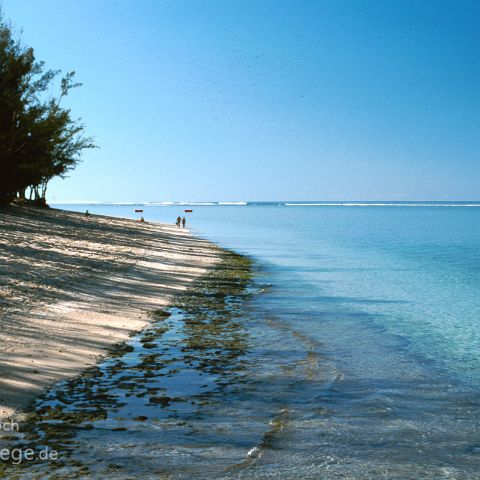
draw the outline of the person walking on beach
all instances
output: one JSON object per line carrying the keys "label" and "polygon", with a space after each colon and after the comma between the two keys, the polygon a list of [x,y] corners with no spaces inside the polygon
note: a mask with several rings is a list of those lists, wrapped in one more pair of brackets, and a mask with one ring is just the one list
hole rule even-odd
{"label": "person walking on beach", "polygon": [[181,218],[182,217],[178,216],[176,222],[177,227],[180,228],[181,222]]}
{"label": "person walking on beach", "polygon": [[186,223],[186,219],[187,218],[183,217],[182,222],[183,228],[185,228]]}

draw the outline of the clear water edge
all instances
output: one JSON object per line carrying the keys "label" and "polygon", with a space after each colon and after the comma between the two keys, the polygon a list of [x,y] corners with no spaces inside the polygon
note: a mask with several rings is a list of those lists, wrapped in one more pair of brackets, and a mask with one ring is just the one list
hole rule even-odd
{"label": "clear water edge", "polygon": [[[478,413],[479,361],[479,256],[480,224],[477,209],[399,208],[333,210],[329,207],[278,207],[266,206],[200,207],[188,220],[198,234],[253,256],[262,266],[262,282],[272,286],[250,302],[259,323],[253,326],[245,309],[243,316],[250,336],[260,345],[272,345],[268,354],[252,347],[252,358],[267,359],[272,369],[249,370],[260,374],[264,400],[258,410],[267,413],[261,422],[244,423],[238,436],[244,461],[228,472],[215,471],[216,478],[405,478],[480,478],[480,456]],[[179,212],[179,206],[144,209],[147,220],[174,219]],[[129,206],[95,206],[89,211],[133,217]],[[217,448],[203,474],[212,475],[217,458],[224,458],[228,442],[218,439]],[[246,410],[238,389],[238,411]],[[246,433],[257,425],[257,441]],[[175,469],[174,478],[189,478]],[[156,438],[162,438],[165,431],[155,431]]]}

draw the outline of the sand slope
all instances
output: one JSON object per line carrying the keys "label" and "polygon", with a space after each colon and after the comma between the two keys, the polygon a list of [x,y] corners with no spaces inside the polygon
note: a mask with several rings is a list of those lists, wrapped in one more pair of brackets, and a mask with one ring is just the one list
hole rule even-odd
{"label": "sand slope", "polygon": [[22,409],[46,386],[60,379],[74,375],[88,365],[95,363],[109,345],[127,339],[130,332],[141,329],[149,320],[149,311],[167,306],[177,291],[184,290],[191,281],[204,273],[209,266],[218,259],[219,250],[208,242],[193,237],[187,232],[168,225],[141,223],[129,220],[98,216],[85,217],[81,214],[56,210],[45,210],[11,207],[0,211],[0,419]]}

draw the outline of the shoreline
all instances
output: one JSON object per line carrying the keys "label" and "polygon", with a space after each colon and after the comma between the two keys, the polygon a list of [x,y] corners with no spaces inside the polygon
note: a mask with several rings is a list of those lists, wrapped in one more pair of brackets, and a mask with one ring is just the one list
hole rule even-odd
{"label": "shoreline", "polygon": [[[156,473],[168,470],[171,477],[192,473],[189,464],[192,460],[198,468],[202,454],[196,439],[206,439],[213,430],[224,437],[219,444],[229,437],[238,420],[229,407],[234,400],[236,388],[244,381],[248,370],[247,354],[251,339],[248,327],[242,320],[245,305],[251,302],[253,276],[252,259],[227,249],[222,249],[218,261],[186,290],[175,297],[175,305],[153,313],[151,323],[125,342],[113,346],[101,362],[84,370],[73,378],[47,388],[18,420],[16,429],[4,436],[5,448],[10,452],[21,450],[26,442],[37,455],[27,462],[0,462],[0,476],[14,479],[27,473],[29,477],[42,478],[84,477],[112,479],[134,477],[130,474],[131,456],[119,454],[126,442],[135,444],[135,458],[141,464],[146,461]],[[227,468],[242,468],[247,450],[238,445],[233,462],[227,458],[225,463],[208,457],[201,467],[208,470],[209,477],[218,475]],[[187,462],[166,467],[172,456],[172,449],[184,449],[183,459],[190,458]],[[151,432],[159,429],[163,432],[155,441],[155,459],[151,457]],[[44,462],[39,455],[47,449],[55,455],[55,461]],[[214,425],[222,411],[225,416],[219,431]],[[232,395],[225,411],[221,400]],[[256,424],[257,432],[262,439],[263,426]],[[103,438],[107,437],[109,448],[105,451]],[[197,476],[205,477],[196,467]],[[266,429],[270,417],[264,419]]]}
{"label": "shoreline", "polygon": [[47,210],[18,207],[10,207],[0,211],[0,292],[0,422],[24,410],[47,387],[61,380],[72,377],[107,355],[109,347],[128,339],[133,332],[138,332],[151,322],[152,311],[170,307],[178,293],[185,292],[191,282],[202,276],[220,259],[222,250],[212,243],[192,236],[189,232],[169,225],[96,215],[86,217],[80,213],[54,209]]}

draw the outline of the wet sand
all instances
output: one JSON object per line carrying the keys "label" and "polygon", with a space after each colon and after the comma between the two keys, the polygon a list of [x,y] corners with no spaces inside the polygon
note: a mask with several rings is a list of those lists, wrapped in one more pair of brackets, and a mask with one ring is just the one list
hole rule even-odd
{"label": "wet sand", "polygon": [[220,257],[222,251],[209,242],[197,238],[173,226],[100,216],[86,217],[82,214],[57,210],[45,210],[11,207],[0,211],[0,420],[22,410],[48,386],[60,380],[74,376],[86,367],[97,363],[111,345],[126,340],[132,332],[140,330],[151,321],[152,311],[168,307],[178,293],[186,290],[190,282],[202,276]]}
{"label": "wet sand", "polygon": [[[90,367],[74,378],[57,384],[40,396],[20,423],[19,433],[0,438],[0,447],[12,451],[28,448],[40,453],[45,447],[59,454],[56,460],[46,462],[37,457],[33,461],[0,463],[0,477],[14,480],[84,478],[120,479],[147,478],[221,478],[232,469],[236,472],[244,468],[245,454],[261,439],[270,419],[267,408],[267,417],[251,422],[251,403],[247,400],[259,395],[264,403],[263,381],[255,388],[249,375],[252,371],[251,337],[244,321],[254,291],[250,259],[224,250],[220,261],[181,295],[175,296],[175,306],[152,315],[152,323],[125,343],[115,345],[109,352],[109,356],[97,366]],[[238,443],[240,431],[243,439]]]}

